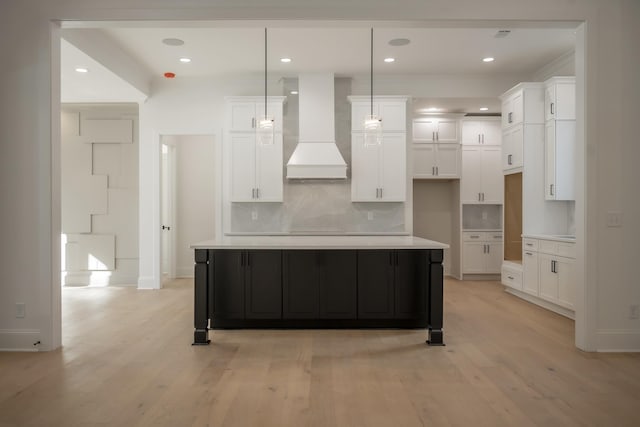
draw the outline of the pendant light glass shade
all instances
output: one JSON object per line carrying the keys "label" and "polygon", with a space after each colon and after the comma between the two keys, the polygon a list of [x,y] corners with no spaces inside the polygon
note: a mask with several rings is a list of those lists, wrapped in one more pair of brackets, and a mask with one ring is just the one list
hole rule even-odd
{"label": "pendant light glass shade", "polygon": [[381,145],[382,141],[382,120],[379,116],[374,114],[373,93],[373,28],[371,28],[370,47],[370,115],[365,117],[363,126],[364,132],[364,143],[365,147],[368,147]]}
{"label": "pendant light glass shade", "polygon": [[275,126],[274,125],[274,117],[267,114],[267,109],[268,105],[267,100],[267,27],[264,30],[264,114],[258,118],[257,129],[257,142],[261,145],[273,145],[275,140],[274,133]]}

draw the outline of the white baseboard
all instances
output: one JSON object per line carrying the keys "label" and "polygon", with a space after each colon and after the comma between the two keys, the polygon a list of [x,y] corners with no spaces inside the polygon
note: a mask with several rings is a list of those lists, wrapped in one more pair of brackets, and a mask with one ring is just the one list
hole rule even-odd
{"label": "white baseboard", "polygon": [[41,334],[39,330],[0,330],[0,351],[32,352],[39,352],[38,345],[33,345],[41,340]]}
{"label": "white baseboard", "polygon": [[631,329],[599,329],[596,333],[596,352],[640,352],[640,331]]}
{"label": "white baseboard", "polygon": [[138,281],[137,275],[124,274],[117,272],[113,272],[109,271],[105,272],[98,272],[84,271],[82,272],[64,272],[63,275],[62,282],[63,286],[95,286],[99,287],[108,286],[136,286]]}
{"label": "white baseboard", "polygon": [[554,304],[542,299],[537,297],[515,289],[505,286],[505,292],[509,293],[520,298],[529,302],[537,305],[573,320],[575,319],[575,315],[574,311],[568,309]]}

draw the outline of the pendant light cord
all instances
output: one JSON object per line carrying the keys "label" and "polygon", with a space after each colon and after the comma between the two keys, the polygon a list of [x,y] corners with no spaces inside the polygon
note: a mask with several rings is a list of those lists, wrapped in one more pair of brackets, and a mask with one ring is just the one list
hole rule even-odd
{"label": "pendant light cord", "polygon": [[370,45],[370,96],[371,106],[370,104],[371,112],[371,116],[373,116],[373,28],[371,28]]}
{"label": "pendant light cord", "polygon": [[265,95],[264,112],[264,116],[266,121],[267,113],[267,28],[265,28],[264,31],[264,53],[265,51],[264,60],[264,71],[265,69],[264,78]]}

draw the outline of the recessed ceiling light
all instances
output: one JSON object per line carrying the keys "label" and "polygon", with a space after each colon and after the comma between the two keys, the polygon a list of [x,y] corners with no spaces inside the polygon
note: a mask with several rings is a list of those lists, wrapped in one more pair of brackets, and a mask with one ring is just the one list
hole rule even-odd
{"label": "recessed ceiling light", "polygon": [[75,71],[79,73],[88,73],[89,70],[87,68],[81,67],[77,67],[79,68],[75,68]]}
{"label": "recessed ceiling light", "polygon": [[166,45],[173,46],[180,46],[184,45],[185,42],[183,40],[176,38],[166,38],[161,41]]}
{"label": "recessed ceiling light", "polygon": [[295,95],[297,95],[299,92],[295,90],[292,90],[290,93],[290,94]]}
{"label": "recessed ceiling light", "polygon": [[478,110],[483,111],[488,111],[489,108],[487,107],[480,107],[480,109]]}
{"label": "recessed ceiling light", "polygon": [[395,58],[389,57],[387,58],[386,59],[385,57],[384,62],[389,63],[391,63],[395,61]]}
{"label": "recessed ceiling light", "polygon": [[492,62],[496,59],[492,57],[485,57],[484,59],[483,57],[483,62]]}
{"label": "recessed ceiling light", "polygon": [[293,60],[290,58],[281,58],[280,61],[284,63],[289,63]]}
{"label": "recessed ceiling light", "polygon": [[190,63],[191,61],[191,59],[189,58],[183,57],[179,59],[181,61],[179,62],[186,63]]}
{"label": "recessed ceiling light", "polygon": [[405,38],[395,38],[397,39],[393,39],[388,42],[390,46],[401,46],[408,45],[410,42],[410,40]]}

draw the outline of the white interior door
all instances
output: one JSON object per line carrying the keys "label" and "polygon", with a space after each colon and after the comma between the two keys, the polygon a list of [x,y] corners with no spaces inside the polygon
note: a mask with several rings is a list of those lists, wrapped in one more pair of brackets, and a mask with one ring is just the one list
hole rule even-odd
{"label": "white interior door", "polygon": [[174,236],[175,232],[174,228],[175,192],[175,147],[169,144],[161,143],[161,228],[161,271],[163,280],[175,278]]}

